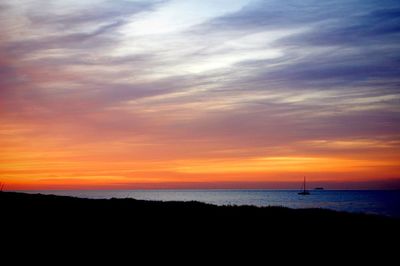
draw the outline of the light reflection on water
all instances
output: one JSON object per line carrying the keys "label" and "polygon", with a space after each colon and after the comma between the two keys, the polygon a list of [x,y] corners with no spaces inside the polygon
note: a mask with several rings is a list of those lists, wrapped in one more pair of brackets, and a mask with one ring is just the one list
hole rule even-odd
{"label": "light reflection on water", "polygon": [[133,198],[143,200],[170,201],[196,201],[219,205],[243,205],[266,206],[283,206],[293,208],[324,208],[341,211],[369,213],[400,217],[400,191],[345,190],[319,190],[311,191],[310,195],[304,196],[296,194],[299,191],[289,190],[111,190],[70,190],[66,191],[57,190],[53,191],[31,191],[31,193],[36,193],[62,195],[96,199],[103,198]]}

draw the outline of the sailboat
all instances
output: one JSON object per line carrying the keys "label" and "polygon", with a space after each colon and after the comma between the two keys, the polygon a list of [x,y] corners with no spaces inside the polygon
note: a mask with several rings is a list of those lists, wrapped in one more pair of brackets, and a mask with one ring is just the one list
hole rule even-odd
{"label": "sailboat", "polygon": [[303,181],[302,191],[297,194],[301,195],[308,195],[310,194],[309,191],[306,190],[306,179],[304,176],[304,183]]}

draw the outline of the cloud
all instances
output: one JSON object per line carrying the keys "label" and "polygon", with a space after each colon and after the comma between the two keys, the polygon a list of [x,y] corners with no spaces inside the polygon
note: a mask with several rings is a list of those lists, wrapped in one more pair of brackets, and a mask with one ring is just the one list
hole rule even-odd
{"label": "cloud", "polygon": [[[242,158],[248,160],[265,156],[298,156],[309,154],[313,156],[356,156],[362,143],[379,144],[362,146],[367,160],[382,155],[382,143],[393,143],[399,136],[400,32],[400,6],[397,1],[342,1],[324,2],[311,0],[301,1],[239,1],[227,7],[226,0],[182,3],[178,1],[116,1],[88,0],[83,1],[48,1],[44,9],[38,1],[3,1],[0,7],[1,36],[0,51],[0,120],[5,133],[3,140],[8,145],[29,145],[29,141],[45,142],[44,147],[65,147],[84,157],[88,146],[87,154],[101,154],[100,160],[118,154],[119,160],[130,158],[152,160],[167,160]],[[385,146],[385,153],[395,157],[398,145]],[[341,145],[337,143],[356,143],[360,145]],[[193,6],[198,9],[192,18]],[[331,145],[340,145],[334,150]]]}
{"label": "cloud", "polygon": [[81,27],[87,24],[100,23],[104,23],[104,21],[115,21],[122,20],[137,14],[150,11],[155,8],[155,6],[166,1],[91,1],[80,1],[69,1],[69,3],[57,3],[57,1],[48,1],[46,10],[38,10],[36,6],[32,7],[27,15],[33,26],[51,25],[51,27],[68,30],[72,27]]}

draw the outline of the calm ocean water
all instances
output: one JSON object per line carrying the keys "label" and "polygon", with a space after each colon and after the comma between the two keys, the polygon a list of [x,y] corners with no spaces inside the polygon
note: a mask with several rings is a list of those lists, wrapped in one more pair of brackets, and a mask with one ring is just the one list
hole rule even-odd
{"label": "calm ocean water", "polygon": [[296,190],[115,190],[111,191],[105,190],[70,190],[66,191],[29,191],[32,193],[36,193],[62,195],[96,199],[103,198],[132,198],[144,200],[171,201],[197,201],[219,205],[244,205],[267,206],[283,206],[293,208],[323,208],[341,211],[365,213],[377,214],[400,217],[400,191],[390,190],[385,191],[379,190],[374,191],[370,190],[317,190],[311,191],[311,195],[305,196],[298,195]]}

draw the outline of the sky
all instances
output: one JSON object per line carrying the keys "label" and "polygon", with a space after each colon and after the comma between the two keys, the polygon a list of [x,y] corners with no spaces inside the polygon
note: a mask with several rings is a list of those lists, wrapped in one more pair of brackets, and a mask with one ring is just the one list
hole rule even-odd
{"label": "sky", "polygon": [[0,7],[0,179],[8,189],[89,189],[178,188],[299,188],[304,175],[312,185],[348,189],[400,188],[400,2],[387,0],[280,1],[276,0],[69,0],[1,0]]}

